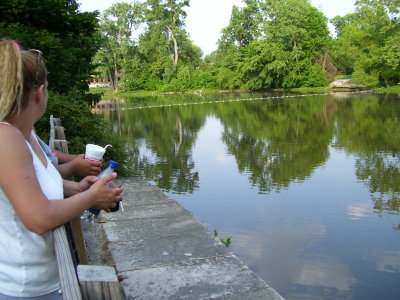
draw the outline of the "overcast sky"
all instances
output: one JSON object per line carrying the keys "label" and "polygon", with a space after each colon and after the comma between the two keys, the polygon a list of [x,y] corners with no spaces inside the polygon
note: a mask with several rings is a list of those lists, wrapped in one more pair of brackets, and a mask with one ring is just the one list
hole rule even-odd
{"label": "overcast sky", "polygon": [[[189,33],[195,45],[199,46],[203,50],[204,54],[208,54],[217,49],[217,44],[221,29],[227,26],[229,22],[231,10],[233,5],[240,6],[242,2],[241,0],[190,0],[190,6],[187,10],[186,25],[186,29]],[[347,14],[353,12],[355,0],[310,0],[311,4],[321,10],[328,18],[332,18],[338,15],[342,16]],[[115,0],[77,0],[80,4],[80,11],[91,11],[98,10],[101,12],[110,7],[113,3],[122,2],[131,2],[133,1]],[[330,26],[331,31],[334,30]]]}

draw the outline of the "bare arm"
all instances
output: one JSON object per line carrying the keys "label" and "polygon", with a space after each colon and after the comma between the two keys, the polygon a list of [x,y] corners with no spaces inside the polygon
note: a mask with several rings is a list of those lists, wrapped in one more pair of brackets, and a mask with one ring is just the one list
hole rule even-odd
{"label": "bare arm", "polygon": [[75,175],[82,177],[93,175],[97,175],[101,171],[101,167],[102,163],[100,162],[85,160],[83,154],[77,155],[65,154],[61,152],[56,151],[57,156],[59,160],[59,164],[55,166],[63,178],[66,178],[70,176]]}
{"label": "bare arm", "polygon": [[[0,131],[0,164],[3,170],[7,170],[7,172],[0,172],[0,186],[8,198],[24,225],[30,230],[38,234],[42,234],[67,222],[78,215],[84,210],[90,207],[94,207],[107,210],[111,207],[115,207],[115,202],[120,201],[122,189],[113,189],[108,186],[108,182],[116,177],[115,173],[103,178],[99,179],[85,191],[78,193],[71,197],[55,201],[48,200],[42,191],[38,182],[32,162],[32,156],[21,133],[16,128],[9,126],[1,126]],[[72,186],[66,188],[70,193],[73,189]]]}
{"label": "bare arm", "polygon": [[69,162],[76,158],[78,155],[71,154],[67,154],[57,150],[53,149],[54,153],[55,152],[58,159],[59,163],[62,163],[61,164]]}

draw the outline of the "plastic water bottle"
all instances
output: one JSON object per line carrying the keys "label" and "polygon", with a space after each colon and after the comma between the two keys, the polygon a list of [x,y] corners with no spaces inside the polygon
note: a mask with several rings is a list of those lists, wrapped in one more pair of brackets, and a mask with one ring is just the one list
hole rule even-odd
{"label": "plastic water bottle", "polygon": [[[100,210],[93,208],[89,208],[81,215],[81,219],[82,219],[87,222],[92,223],[96,222],[100,213]],[[96,176],[99,178],[102,178],[114,172],[118,165],[118,163],[112,160],[110,160],[107,164],[106,168]],[[111,212],[115,212],[119,210],[119,202],[117,202],[116,207],[111,208],[110,210]],[[108,184],[112,187],[115,187],[114,182],[110,181]]]}

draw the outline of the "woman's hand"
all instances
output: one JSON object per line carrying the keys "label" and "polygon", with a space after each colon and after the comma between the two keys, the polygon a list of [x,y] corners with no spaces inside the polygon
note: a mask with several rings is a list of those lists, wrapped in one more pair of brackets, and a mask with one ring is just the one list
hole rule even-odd
{"label": "woman's hand", "polygon": [[79,182],[78,183],[78,192],[82,192],[85,191],[90,188],[90,186],[94,184],[94,183],[100,179],[95,176],[88,176],[84,178]]}
{"label": "woman's hand", "polygon": [[84,154],[80,154],[75,157],[71,162],[72,163],[74,167],[74,171],[73,173],[78,176],[82,177],[90,175],[95,175],[99,174],[101,170],[102,162],[100,161],[91,161],[84,159]]}
{"label": "woman's hand", "polygon": [[121,194],[123,190],[122,188],[118,188],[112,185],[111,182],[113,180],[117,177],[117,173],[113,173],[101,179],[97,178],[96,182],[90,186],[89,191],[94,194],[94,202],[93,207],[97,209],[101,209],[107,212],[110,212],[110,209],[116,206],[118,201],[122,200]]}

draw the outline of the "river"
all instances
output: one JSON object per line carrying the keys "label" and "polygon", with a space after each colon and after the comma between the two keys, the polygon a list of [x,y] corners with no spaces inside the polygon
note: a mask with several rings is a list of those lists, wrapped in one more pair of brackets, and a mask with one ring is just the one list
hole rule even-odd
{"label": "river", "polygon": [[158,186],[188,209],[213,233],[215,229],[221,238],[232,237],[230,248],[238,257],[284,297],[288,299],[398,299],[400,294],[400,138],[399,122],[400,110],[400,95],[362,92],[313,95],[301,95],[278,93],[221,93],[209,95],[170,95],[102,101],[97,111],[113,123],[113,132],[126,140],[131,154],[133,172]]}

